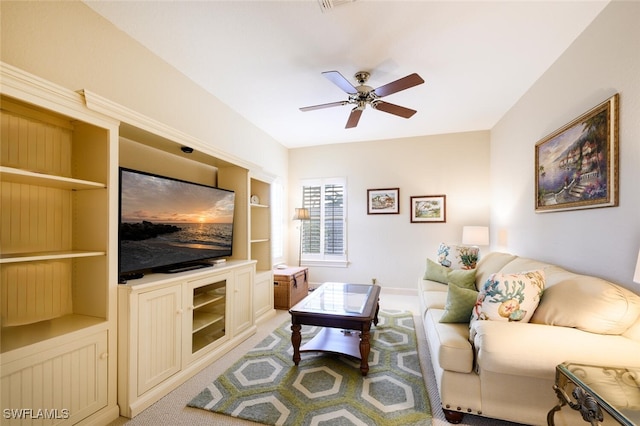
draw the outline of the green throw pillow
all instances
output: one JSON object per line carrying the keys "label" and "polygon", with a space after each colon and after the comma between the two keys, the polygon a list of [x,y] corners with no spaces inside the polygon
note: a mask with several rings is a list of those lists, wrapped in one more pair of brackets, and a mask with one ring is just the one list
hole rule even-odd
{"label": "green throw pillow", "polygon": [[449,271],[448,278],[448,282],[455,284],[460,287],[473,290],[477,290],[475,281],[476,279],[476,270],[474,269],[469,270],[459,269],[453,269]]}
{"label": "green throw pillow", "polygon": [[427,258],[427,265],[424,277],[423,279],[428,280],[434,281],[446,284],[448,283],[448,275],[450,268],[441,265]]}
{"label": "green throw pillow", "polygon": [[457,286],[451,281],[449,285],[445,307],[445,311],[439,322],[444,323],[469,323],[471,318],[473,308],[476,302],[478,294],[478,291]]}

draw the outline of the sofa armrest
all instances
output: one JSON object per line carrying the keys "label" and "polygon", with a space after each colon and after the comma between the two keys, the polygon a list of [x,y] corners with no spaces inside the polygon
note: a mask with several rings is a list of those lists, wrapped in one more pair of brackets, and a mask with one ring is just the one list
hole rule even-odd
{"label": "sofa armrest", "polygon": [[446,301],[448,289],[448,285],[420,278],[418,281],[418,294],[422,315],[428,310],[433,308],[440,309],[444,309]]}
{"label": "sofa armrest", "polygon": [[463,373],[470,373],[473,369],[473,350],[469,341],[468,324],[448,323],[440,323],[439,321],[444,313],[444,310],[434,308],[427,311],[425,315],[425,330],[429,345],[432,351],[432,357],[435,357],[440,368],[445,370]]}

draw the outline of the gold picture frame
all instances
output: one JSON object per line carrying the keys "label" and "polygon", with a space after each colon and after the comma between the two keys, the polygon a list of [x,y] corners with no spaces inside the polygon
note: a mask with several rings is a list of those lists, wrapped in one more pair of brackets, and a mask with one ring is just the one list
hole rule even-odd
{"label": "gold picture frame", "polygon": [[619,155],[618,139],[619,93],[611,97],[535,144],[535,212],[547,212],[617,206],[619,179],[618,171]]}

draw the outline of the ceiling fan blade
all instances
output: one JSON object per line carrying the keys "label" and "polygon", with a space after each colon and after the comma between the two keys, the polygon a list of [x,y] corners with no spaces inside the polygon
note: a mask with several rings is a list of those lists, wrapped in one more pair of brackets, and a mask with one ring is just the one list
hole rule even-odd
{"label": "ceiling fan blade", "polygon": [[337,102],[328,103],[311,106],[298,108],[303,112],[332,107],[345,105],[349,102],[345,101],[339,101]]}
{"label": "ceiling fan blade", "polygon": [[337,71],[327,71],[321,73],[328,79],[339,87],[345,92],[349,94],[354,94],[358,92],[356,88],[343,76]]}
{"label": "ceiling fan blade", "polygon": [[348,119],[345,129],[350,128],[356,127],[362,114],[363,110],[356,107],[356,108],[352,109],[352,110]]}
{"label": "ceiling fan blade", "polygon": [[407,108],[386,102],[382,101],[379,101],[374,104],[372,104],[373,108],[392,114],[405,118],[409,118],[414,115],[418,111],[411,109]]}
{"label": "ceiling fan blade", "polygon": [[418,74],[414,73],[407,76],[387,84],[374,89],[374,91],[378,97],[383,97],[418,85],[424,83],[424,81]]}

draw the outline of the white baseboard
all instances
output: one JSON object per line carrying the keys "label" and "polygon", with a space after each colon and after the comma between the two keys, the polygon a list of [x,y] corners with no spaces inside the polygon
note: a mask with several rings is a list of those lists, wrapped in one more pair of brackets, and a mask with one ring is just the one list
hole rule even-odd
{"label": "white baseboard", "polygon": [[409,288],[389,287],[381,287],[381,293],[384,294],[390,294],[405,295],[414,296],[418,295],[417,288]]}
{"label": "white baseboard", "polygon": [[[401,295],[406,295],[413,296],[417,295],[417,288],[411,288],[389,287],[381,286],[381,293]],[[316,289],[324,283],[321,282],[309,282],[308,286],[310,291],[312,291]]]}

